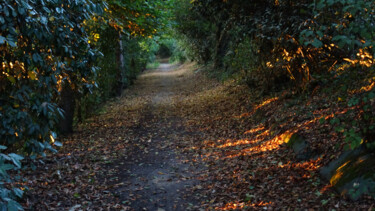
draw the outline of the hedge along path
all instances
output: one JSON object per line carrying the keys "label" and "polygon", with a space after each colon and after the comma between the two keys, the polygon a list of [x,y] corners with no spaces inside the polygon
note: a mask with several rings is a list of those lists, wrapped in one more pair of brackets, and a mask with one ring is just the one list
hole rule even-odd
{"label": "hedge along path", "polygon": [[[319,167],[326,163],[331,152],[325,151],[329,156],[315,158],[308,161],[298,162],[290,149],[283,145],[283,135],[289,130],[308,125],[309,138],[313,140],[324,139],[324,135],[312,129],[319,126],[305,116],[295,117],[288,116],[294,107],[286,111],[282,110],[283,100],[277,97],[261,98],[261,93],[230,81],[223,84],[208,78],[192,62],[179,66],[163,64],[157,69],[148,70],[139,77],[134,86],[124,92],[122,97],[107,104],[101,114],[88,120],[85,124],[80,125],[72,136],[65,138],[64,146],[57,155],[52,155],[44,159],[45,165],[38,165],[39,170],[27,173],[30,190],[24,204],[40,210],[84,209],[155,210],[182,210],[280,209],[298,208],[313,209],[369,209],[374,201],[367,198],[356,202],[349,201],[333,192],[325,183],[321,182],[317,173]],[[276,119],[287,119],[285,124],[275,124]],[[325,143],[323,148],[329,150],[329,144]]]}

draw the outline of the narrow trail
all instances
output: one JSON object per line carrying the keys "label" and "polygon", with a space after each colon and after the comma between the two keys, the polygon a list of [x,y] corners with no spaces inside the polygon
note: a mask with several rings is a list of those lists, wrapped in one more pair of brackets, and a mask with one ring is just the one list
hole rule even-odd
{"label": "narrow trail", "polygon": [[[114,189],[115,194],[121,199],[122,203],[135,210],[187,210],[192,209],[196,210],[199,207],[198,202],[199,195],[194,195],[192,189],[199,187],[199,180],[196,179],[196,173],[203,170],[201,166],[194,166],[188,161],[192,158],[186,157],[178,150],[179,138],[190,134],[185,129],[179,117],[175,116],[175,109],[172,99],[181,94],[180,82],[178,80],[177,66],[162,63],[159,68],[145,71],[137,81],[133,88],[125,93],[125,109],[122,111],[136,113],[133,125],[126,132],[128,137],[130,136],[130,143],[133,148],[129,148],[125,153],[123,158],[119,158],[120,165],[114,166],[109,164],[109,169],[120,169],[116,175],[117,178],[114,184],[121,184]],[[128,114],[118,111],[118,115],[126,115]],[[135,100],[137,104],[131,104]]]}

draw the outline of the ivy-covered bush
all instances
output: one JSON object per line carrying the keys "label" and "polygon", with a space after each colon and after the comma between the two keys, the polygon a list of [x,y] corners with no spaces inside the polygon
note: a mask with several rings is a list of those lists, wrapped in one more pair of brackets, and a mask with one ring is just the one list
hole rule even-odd
{"label": "ivy-covered bush", "polygon": [[[90,21],[88,24],[89,31],[91,32],[90,43],[104,55],[98,59],[97,65],[99,68],[94,79],[97,86],[94,90],[87,90],[84,92],[78,93],[77,103],[76,116],[78,122],[82,121],[96,111],[102,103],[113,97],[120,95],[124,89],[130,86],[136,78],[146,67],[147,62],[153,60],[158,49],[152,49],[153,43],[150,38],[143,36],[129,36],[125,31],[121,31],[110,25],[106,22],[104,18],[99,17],[96,21]],[[122,47],[120,50],[119,46],[120,41]],[[118,34],[122,34],[120,38]],[[120,63],[120,57],[122,58]]]}
{"label": "ivy-covered bush", "polygon": [[1,195],[0,206],[9,210],[15,210],[20,209],[19,205],[13,201],[13,195],[20,197],[23,193],[18,189],[10,189],[8,184],[12,181],[6,171],[19,169],[21,165],[20,161],[22,157],[14,153],[29,155],[32,159],[37,155],[44,155],[45,150],[56,151],[50,144],[61,145],[56,139],[56,125],[60,118],[64,115],[64,111],[58,107],[59,94],[65,83],[75,89],[90,88],[93,84],[85,79],[95,74],[96,70],[94,63],[97,57],[97,51],[91,48],[88,42],[88,36],[85,29],[84,21],[94,15],[102,12],[102,6],[90,0],[75,1],[61,0],[5,0],[0,2],[0,128],[1,149],[5,150],[6,154],[1,154],[0,165],[0,172],[1,176],[0,191]]}
{"label": "ivy-covered bush", "polygon": [[56,140],[58,132],[71,132],[74,117],[82,121],[91,111],[87,108],[96,106],[115,94],[121,93],[122,89],[127,87],[145,67],[150,55],[141,43],[157,32],[160,19],[164,15],[163,6],[170,1],[130,1],[108,0],[104,1],[84,0],[77,1],[65,0],[2,0],[0,4],[0,150],[4,151],[0,156],[0,206],[2,210],[17,210],[22,208],[14,200],[22,195],[21,189],[13,188],[14,180],[6,173],[12,170],[12,175],[16,175],[21,167],[21,159],[26,156],[33,159],[40,155],[45,155],[46,149],[55,152],[53,145],[58,146],[63,145]]}
{"label": "ivy-covered bush", "polygon": [[[334,78],[343,78],[340,80],[360,80],[361,75],[374,75],[374,60],[375,52],[373,48],[375,43],[375,16],[374,18],[375,5],[375,1],[360,0],[356,1],[346,0],[321,0],[308,5],[314,17],[307,21],[305,28],[300,35],[300,42],[307,46],[311,46],[318,50],[319,55],[324,55],[330,66],[325,69],[330,69]],[[373,87],[360,92],[349,98],[347,105],[349,107],[356,107],[357,114],[354,109],[340,117],[333,118],[330,123],[335,126],[336,131],[343,134],[346,143],[349,148],[354,149],[363,146],[372,151],[374,150],[375,143],[373,138],[375,125],[374,112],[375,91]]]}
{"label": "ivy-covered bush", "polygon": [[[287,1],[277,0],[231,1],[199,0],[189,1],[185,0],[183,5],[176,10],[176,30],[180,35],[187,49],[194,54],[191,58],[196,60],[214,64],[212,71],[220,75],[237,75],[250,86],[260,88],[266,91],[278,89],[283,85],[290,86],[298,91],[305,91],[312,90],[320,84],[340,80],[345,81],[359,81],[361,76],[367,75],[370,79],[374,73],[375,12],[375,2],[367,0],[317,0]],[[332,124],[336,125],[337,131],[343,135],[345,140],[352,149],[365,145],[372,150],[374,145],[373,139],[375,123],[374,118],[374,88],[370,87],[350,97],[347,106],[356,108],[357,114],[348,114],[339,121],[335,120]],[[349,122],[342,119],[349,119]]]}

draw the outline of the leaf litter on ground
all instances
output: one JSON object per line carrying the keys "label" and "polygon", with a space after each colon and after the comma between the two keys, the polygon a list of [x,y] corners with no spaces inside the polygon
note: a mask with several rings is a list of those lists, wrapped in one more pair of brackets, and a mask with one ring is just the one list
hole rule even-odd
{"label": "leaf litter on ground", "polygon": [[[318,170],[338,156],[343,148],[342,137],[333,130],[331,125],[318,123],[322,117],[329,119],[332,115],[346,109],[329,100],[329,94],[318,92],[303,100],[291,97],[284,90],[269,96],[262,96],[258,91],[232,81],[221,83],[209,78],[191,62],[168,70],[150,70],[141,75],[134,86],[124,92],[122,97],[107,104],[104,113],[91,118],[85,123],[78,126],[74,134],[63,138],[64,145],[58,153],[42,159],[44,164],[36,163],[36,170],[24,172],[28,188],[27,196],[24,200],[25,207],[32,207],[37,210],[84,209],[111,209],[128,210],[141,209],[141,203],[151,203],[143,209],[166,210],[179,210],[183,206],[192,210],[289,209],[370,209],[375,202],[371,197],[365,196],[357,201],[352,201],[336,193],[325,181],[321,181]],[[298,161],[295,154],[284,143],[285,136],[296,132],[306,138],[316,156],[308,160]],[[165,192],[165,187],[170,182],[174,183],[188,181],[178,200]],[[169,168],[153,167],[153,164]],[[149,169],[146,175],[142,170]],[[167,201],[174,201],[169,206]],[[175,170],[180,168],[186,171]]]}

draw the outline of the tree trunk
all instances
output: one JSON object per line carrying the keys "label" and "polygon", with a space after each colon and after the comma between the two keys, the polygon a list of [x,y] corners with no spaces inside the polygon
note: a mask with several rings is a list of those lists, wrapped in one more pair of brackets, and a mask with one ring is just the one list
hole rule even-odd
{"label": "tree trunk", "polygon": [[224,28],[222,23],[220,23],[217,25],[216,38],[216,44],[214,60],[214,67],[215,69],[219,69],[223,68],[223,59],[225,55],[227,50],[228,44],[226,29]]}
{"label": "tree trunk", "polygon": [[125,87],[124,81],[125,77],[124,72],[124,64],[123,47],[122,36],[120,32],[119,33],[119,41],[118,39],[119,44],[117,49],[116,50],[116,57],[118,69],[117,74],[117,85],[116,92],[117,96],[121,96],[122,92]]}
{"label": "tree trunk", "polygon": [[59,107],[64,110],[64,116],[60,121],[58,125],[59,129],[59,131],[63,134],[69,134],[73,132],[73,122],[75,106],[75,98],[74,91],[71,87],[69,83],[65,82],[64,82],[62,90],[60,94],[61,98],[60,100]]}

